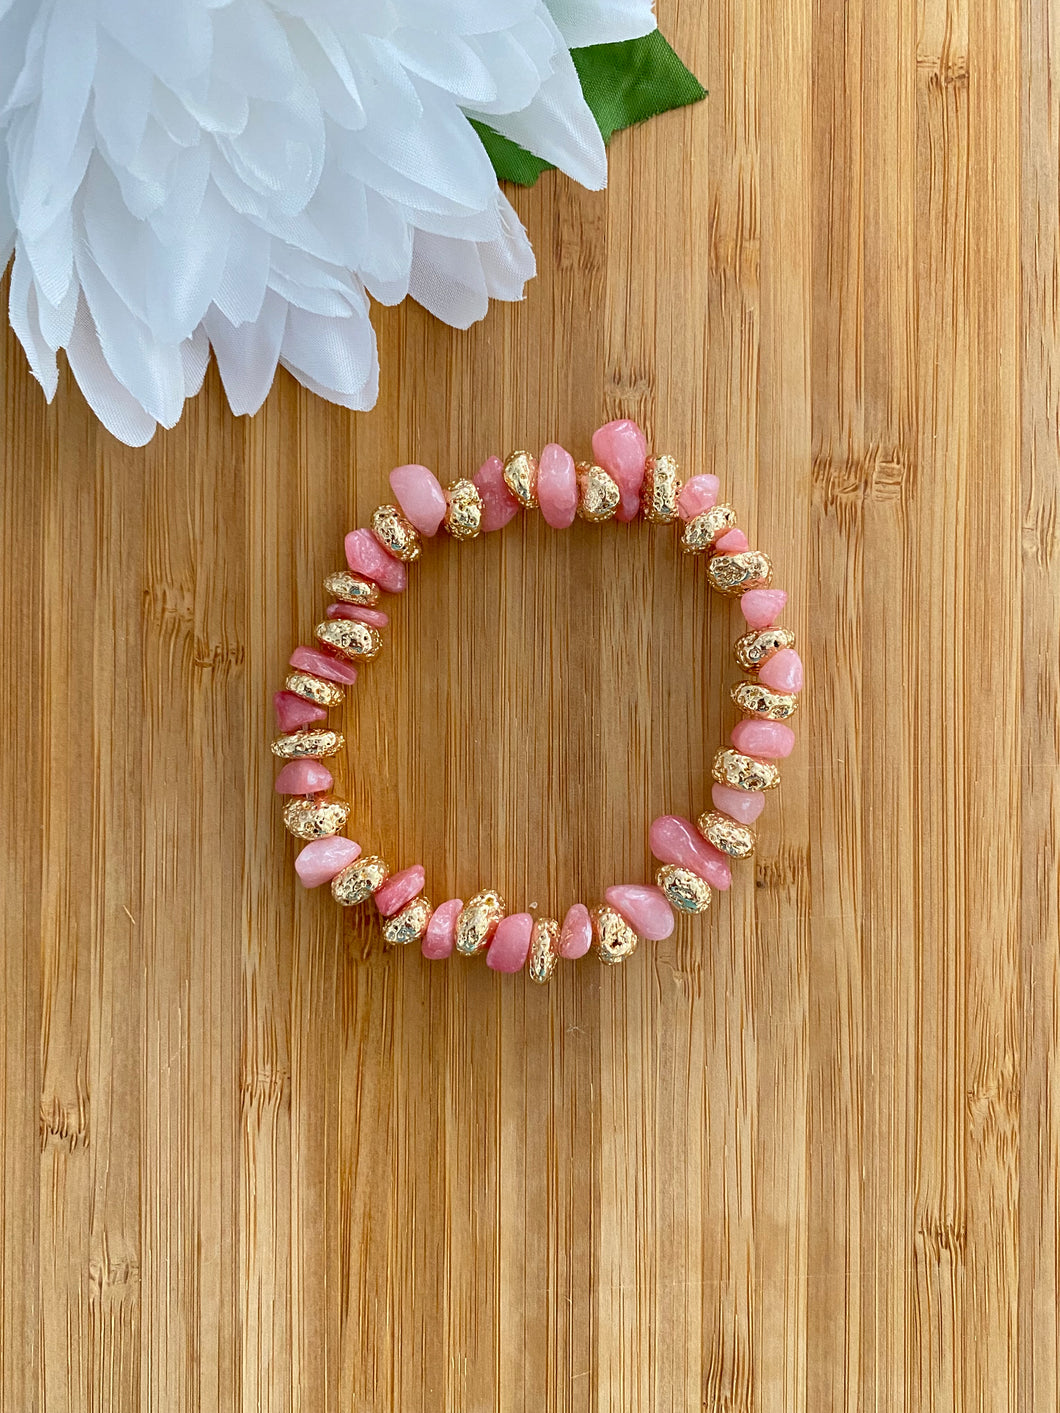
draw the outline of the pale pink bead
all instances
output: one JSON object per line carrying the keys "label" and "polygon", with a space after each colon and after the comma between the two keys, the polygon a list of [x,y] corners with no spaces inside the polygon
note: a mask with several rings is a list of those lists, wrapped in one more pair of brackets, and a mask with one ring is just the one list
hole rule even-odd
{"label": "pale pink bead", "polygon": [[723,554],[738,553],[749,549],[749,541],[744,531],[738,528],[734,528],[718,538],[715,544],[716,551]]}
{"label": "pale pink bead", "polygon": [[689,868],[718,890],[727,890],[731,884],[731,871],[724,855],[701,836],[690,820],[674,816],[662,816],[654,820],[650,828],[649,841],[652,854],[662,862]]}
{"label": "pale pink bead", "polygon": [[326,609],[326,616],[330,619],[341,619],[361,621],[380,629],[385,628],[389,622],[388,614],[380,610],[348,603],[333,603]]}
{"label": "pale pink bead", "polygon": [[746,755],[765,760],[781,759],[790,755],[796,743],[794,732],[784,723],[766,720],[745,719],[738,722],[731,732],[731,741],[736,750]]}
{"label": "pale pink bead", "polygon": [[438,531],[446,514],[447,504],[443,488],[435,475],[426,467],[416,464],[410,464],[393,469],[389,476],[389,481],[399,506],[413,526],[425,536],[434,536]]}
{"label": "pale pink bead", "polygon": [[718,811],[743,824],[750,825],[759,817],[765,807],[765,794],[759,791],[742,791],[716,782],[712,788],[712,802]]}
{"label": "pale pink bead", "polygon": [[375,891],[374,900],[380,914],[384,916],[390,916],[400,911],[405,905],[422,892],[425,880],[425,869],[420,865],[413,865],[392,875]]}
{"label": "pale pink bead", "polygon": [[717,503],[720,487],[719,477],[709,474],[700,474],[690,478],[685,484],[678,497],[678,508],[680,516],[687,521],[705,512]]}
{"label": "pale pink bead", "polygon": [[591,919],[588,909],[582,903],[576,903],[570,907],[564,918],[561,929],[559,953],[562,958],[569,960],[576,960],[586,955],[591,945],[592,934]]}
{"label": "pale pink bead", "polygon": [[334,782],[332,774],[320,761],[309,758],[302,758],[290,761],[280,770],[275,782],[275,789],[277,793],[289,795],[298,795],[315,793],[330,790]]}
{"label": "pale pink bead", "polygon": [[620,885],[608,888],[605,892],[605,900],[622,915],[638,935],[647,940],[656,941],[669,937],[674,930],[674,917],[672,909],[662,890],[652,885]]}
{"label": "pale pink bead", "polygon": [[421,947],[423,956],[432,960],[449,958],[454,950],[457,920],[464,905],[462,899],[457,898],[448,900],[440,905],[431,916]]}
{"label": "pale pink bead", "polygon": [[345,554],[350,570],[371,580],[385,591],[395,593],[403,591],[407,585],[407,573],[405,565],[387,552],[369,529],[359,528],[348,533],[345,538]]}
{"label": "pale pink bead", "polygon": [[486,460],[472,479],[483,500],[482,532],[490,532],[503,528],[520,510],[520,504],[507,487],[503,474],[503,463],[499,457],[493,456]]}
{"label": "pale pink bead", "polygon": [[573,457],[561,446],[551,443],[542,450],[539,460],[537,488],[537,495],[542,517],[552,528],[567,529],[575,519],[578,501],[577,477]]}
{"label": "pale pink bead", "polygon": [[593,459],[618,483],[621,494],[621,500],[616,516],[617,520],[625,522],[633,520],[640,511],[640,495],[646,469],[647,445],[644,434],[637,424],[629,419],[619,419],[601,426],[592,436]]}
{"label": "pale pink bead", "polygon": [[773,625],[782,613],[787,602],[788,596],[786,591],[773,589],[759,589],[746,591],[741,597],[741,610],[749,626],[753,629],[762,629]]}
{"label": "pale pink bead", "polygon": [[300,646],[291,654],[289,662],[292,667],[343,685],[353,685],[357,679],[357,668],[352,664],[315,648]]}
{"label": "pale pink bead", "polygon": [[534,918],[529,913],[506,915],[498,924],[486,954],[486,965],[493,970],[506,973],[518,972],[525,965],[529,952]]}
{"label": "pale pink bead", "polygon": [[759,671],[759,681],[774,690],[786,693],[797,693],[802,690],[804,677],[801,657],[794,649],[786,648],[777,652],[764,663]]}
{"label": "pale pink bead", "polygon": [[344,868],[361,856],[361,846],[354,841],[337,835],[309,842],[300,852],[295,861],[295,869],[304,887],[313,888],[331,880]]}
{"label": "pale pink bead", "polygon": [[327,710],[291,692],[281,691],[275,693],[273,699],[276,718],[278,727],[281,732],[290,732],[306,725],[327,719]]}

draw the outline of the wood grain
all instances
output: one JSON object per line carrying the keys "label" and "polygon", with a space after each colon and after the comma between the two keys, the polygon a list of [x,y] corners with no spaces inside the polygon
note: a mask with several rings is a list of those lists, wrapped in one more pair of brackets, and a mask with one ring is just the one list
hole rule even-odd
{"label": "wood grain", "polygon": [[[553,173],[516,198],[542,270],[525,300],[459,335],[411,307],[377,312],[383,384],[375,411],[354,416],[309,396],[283,374],[257,418],[232,419],[214,373],[175,431],[134,452],[100,431],[68,376],[47,408],[10,333],[2,342],[0,782],[0,1406],[15,1413],[707,1410],[752,1413],[874,1409],[1046,1413],[1060,1398],[1060,959],[1060,585],[1057,490],[1060,473],[1060,3],[1056,0],[659,1],[661,25],[711,89],[707,102],[615,138],[609,192],[589,195]],[[340,535],[382,499],[389,467],[416,458],[454,475],[496,450],[558,438],[582,453],[594,425],[633,414],[689,467],[718,472],[790,591],[811,677],[799,744],[756,855],[707,926],[685,926],[620,969],[567,968],[547,991],[473,967],[380,953],[372,929],[296,888],[272,790],[270,691],[322,607],[321,577],[341,561]],[[729,723],[733,620],[660,532],[579,527],[559,537],[530,520],[500,536],[430,555],[393,611],[392,649],[363,675],[344,718],[350,747],[341,777],[362,839],[401,861],[424,860],[438,899],[492,882],[519,903],[553,910],[620,877],[646,877],[648,820],[704,805],[709,756]]]}

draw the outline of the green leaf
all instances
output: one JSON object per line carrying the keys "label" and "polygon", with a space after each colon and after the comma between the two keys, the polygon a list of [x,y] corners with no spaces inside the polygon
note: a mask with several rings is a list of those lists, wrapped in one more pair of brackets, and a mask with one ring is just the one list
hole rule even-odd
{"label": "green leaf", "polygon": [[[614,132],[671,109],[701,100],[707,93],[658,30],[638,39],[571,50],[572,56],[588,104],[607,142]],[[500,179],[526,186],[533,185],[541,174],[552,165],[478,121],[472,120]]]}

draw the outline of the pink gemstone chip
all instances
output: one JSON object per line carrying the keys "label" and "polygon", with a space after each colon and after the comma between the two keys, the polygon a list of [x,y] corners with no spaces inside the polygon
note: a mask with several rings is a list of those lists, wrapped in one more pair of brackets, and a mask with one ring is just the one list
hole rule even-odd
{"label": "pink gemstone chip", "polygon": [[791,728],[780,722],[765,720],[745,719],[738,722],[731,732],[731,742],[738,752],[763,760],[772,760],[785,758],[790,755],[796,744],[795,735]]}
{"label": "pink gemstone chip", "polygon": [[715,544],[715,549],[718,553],[727,554],[738,553],[749,549],[749,541],[744,531],[738,528],[734,528],[718,538]]}
{"label": "pink gemstone chip", "polygon": [[774,690],[786,693],[797,693],[802,690],[804,678],[802,659],[794,649],[786,648],[777,652],[763,664],[759,671],[759,681]]}
{"label": "pink gemstone chip", "polygon": [[577,512],[578,496],[576,470],[573,458],[561,445],[550,443],[542,450],[539,460],[537,494],[542,517],[551,528],[566,529],[573,523]]}
{"label": "pink gemstone chip", "polygon": [[501,529],[511,521],[521,508],[519,503],[508,488],[503,475],[503,463],[499,457],[493,456],[486,460],[472,479],[483,500],[482,532],[490,532]]}
{"label": "pink gemstone chip", "polygon": [[447,959],[454,952],[457,920],[464,905],[462,899],[457,898],[448,900],[440,905],[431,916],[421,947],[423,957],[432,960]]}
{"label": "pink gemstone chip", "polygon": [[646,470],[647,446],[644,434],[637,424],[629,419],[619,419],[603,425],[592,435],[592,447],[594,459],[618,484],[621,494],[621,501],[615,519],[625,522],[633,520],[640,511],[640,495]]}
{"label": "pink gemstone chip", "polygon": [[674,816],[663,816],[654,820],[650,828],[649,839],[652,854],[662,862],[689,868],[718,890],[727,890],[731,884],[731,871],[725,856],[700,835],[690,820]]}
{"label": "pink gemstone chip", "polygon": [[425,871],[422,865],[413,865],[390,876],[375,892],[374,900],[380,914],[386,917],[394,915],[409,902],[423,891],[425,879]]}
{"label": "pink gemstone chip", "polygon": [[343,685],[353,685],[357,679],[357,669],[354,665],[315,648],[300,646],[294,650],[289,660],[290,665],[297,669]]}
{"label": "pink gemstone chip", "polygon": [[786,591],[773,589],[759,589],[746,591],[741,597],[741,609],[748,624],[752,629],[763,629],[773,625],[782,613],[787,603],[788,596]]}
{"label": "pink gemstone chip", "polygon": [[361,621],[380,629],[385,628],[389,622],[388,614],[380,610],[342,602],[329,605],[326,611],[326,616],[330,619],[341,619]]}
{"label": "pink gemstone chip", "polygon": [[354,841],[337,835],[309,842],[300,852],[295,861],[295,868],[304,887],[313,888],[330,881],[344,868],[361,856],[361,846]]}
{"label": "pink gemstone chip", "polygon": [[674,913],[662,890],[652,885],[620,885],[608,888],[605,892],[605,901],[621,914],[639,936],[647,940],[658,941],[670,936],[674,928]]}
{"label": "pink gemstone chip", "polygon": [[401,509],[407,518],[420,533],[429,537],[437,533],[445,516],[447,503],[444,491],[436,476],[426,467],[415,463],[395,468],[390,474],[389,479],[391,487]]}
{"label": "pink gemstone chip", "polygon": [[331,772],[320,761],[310,758],[301,758],[287,762],[280,771],[275,782],[275,789],[278,794],[295,795],[310,794],[330,790],[334,782]]}
{"label": "pink gemstone chip", "polygon": [[709,510],[717,503],[720,487],[719,477],[709,474],[699,474],[688,479],[678,496],[678,508],[680,516],[687,521]]}
{"label": "pink gemstone chip", "polygon": [[498,924],[486,954],[486,965],[493,970],[506,973],[518,972],[525,965],[529,952],[534,919],[530,913],[507,915]]}
{"label": "pink gemstone chip", "polygon": [[717,810],[742,824],[751,825],[761,814],[765,805],[765,796],[763,792],[739,790],[716,782],[712,788],[712,802]]}
{"label": "pink gemstone chip", "polygon": [[294,731],[300,727],[327,719],[327,710],[291,692],[281,691],[275,693],[273,699],[278,728],[282,732]]}
{"label": "pink gemstone chip", "polygon": [[394,593],[402,592],[407,587],[407,572],[404,563],[390,555],[377,540],[370,529],[360,528],[348,533],[345,538],[345,554],[350,570],[373,581],[384,591]]}
{"label": "pink gemstone chip", "polygon": [[562,923],[559,947],[559,954],[564,960],[575,960],[581,958],[589,951],[592,936],[591,921],[588,909],[582,903],[576,903],[570,907]]}

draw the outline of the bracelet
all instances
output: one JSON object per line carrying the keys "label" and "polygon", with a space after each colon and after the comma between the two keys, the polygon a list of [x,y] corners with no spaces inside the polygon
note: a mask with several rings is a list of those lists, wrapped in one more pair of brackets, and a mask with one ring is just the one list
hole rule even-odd
{"label": "bracelet", "polygon": [[[560,959],[577,960],[594,947],[602,961],[615,964],[631,955],[640,940],[663,940],[674,930],[674,914],[704,913],[714,890],[731,886],[730,861],[754,852],[754,823],[780,777],[776,762],[790,754],[796,740],[788,722],[796,710],[804,674],[792,631],[776,625],[788,595],[771,587],[772,567],[768,556],[750,547],[730,505],[718,503],[719,478],[702,473],[683,480],[672,456],[648,456],[646,439],[636,423],[623,419],[599,428],[592,438],[593,462],[577,462],[556,443],[545,447],[538,459],[523,450],[487,460],[473,479],[459,479],[444,488],[428,468],[417,465],[398,467],[388,478],[397,504],[380,505],[369,523],[345,536],[347,568],[327,576],[323,586],[334,600],[315,629],[316,646],[298,646],[289,659],[291,671],[274,700],[280,735],[271,748],[283,763],[275,789],[289,798],[282,812],[287,830],[304,843],[294,865],[306,888],[329,883],[336,902],[347,908],[374,899],[388,946],[417,942],[428,959],[485,953],[487,966],[502,973],[527,969],[533,981],[547,982]],[[377,607],[381,593],[400,593],[407,585],[407,567],[441,528],[458,541],[501,529],[521,510],[538,509],[551,528],[568,528],[574,520],[630,522],[640,514],[655,524],[681,524],[681,549],[704,562],[709,584],[723,595],[738,596],[747,628],[735,643],[735,658],[746,674],[730,691],[743,716],[713,761],[712,808],[692,820],[664,815],[650,825],[650,850],[661,863],[653,883],[607,887],[603,902],[591,908],[575,902],[560,920],[507,911],[503,898],[492,888],[433,907],[424,893],[425,871],[419,864],[392,873],[383,858],[342,835],[351,807],[330,793],[334,779],[323,761],[344,748],[344,736],[323,723],[356,680],[358,665],[377,656],[388,617]]]}

